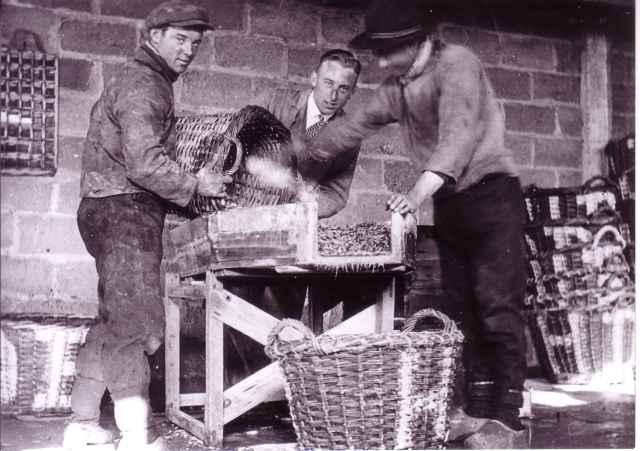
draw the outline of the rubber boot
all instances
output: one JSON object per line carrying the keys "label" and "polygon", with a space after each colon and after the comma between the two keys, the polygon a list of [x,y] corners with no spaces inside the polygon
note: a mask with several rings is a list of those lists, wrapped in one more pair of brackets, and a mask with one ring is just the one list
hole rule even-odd
{"label": "rubber boot", "polygon": [[467,415],[462,408],[456,408],[449,417],[450,430],[449,430],[448,441],[453,442],[461,441],[465,439],[476,432],[486,424],[489,419],[487,418],[477,418]]}
{"label": "rubber boot", "polygon": [[63,449],[68,450],[83,450],[88,445],[99,445],[113,442],[114,437],[112,432],[101,427],[97,421],[86,422],[74,421],[68,424],[65,428],[63,438]]}
{"label": "rubber boot", "polygon": [[119,399],[114,402],[114,414],[117,425],[121,432],[122,436],[118,444],[117,451],[163,451],[167,449],[166,443],[162,437],[155,436],[150,428],[150,405],[148,399],[142,396],[131,396]]}

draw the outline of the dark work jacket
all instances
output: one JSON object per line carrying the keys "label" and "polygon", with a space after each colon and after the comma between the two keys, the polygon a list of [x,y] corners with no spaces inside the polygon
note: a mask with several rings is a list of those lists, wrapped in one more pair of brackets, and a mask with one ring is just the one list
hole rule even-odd
{"label": "dark work jacket", "polygon": [[196,178],[180,169],[175,160],[175,124],[173,83],[178,77],[153,50],[143,45],[136,52],[133,59],[125,64],[123,68],[107,82],[100,98],[92,108],[89,129],[86,137],[82,162],[81,187],[81,196],[95,198],[149,191],[165,199],[182,206],[186,205],[193,195],[196,187]]}
{"label": "dark work jacket", "polygon": [[[342,154],[332,160],[322,178],[313,181],[318,184],[318,210],[320,218],[332,216],[344,208],[348,199],[351,185],[357,162],[357,156],[359,152],[359,144],[347,152]],[[296,135],[306,142],[310,141],[305,137],[307,100],[312,90],[282,89],[277,89],[266,103],[265,107],[285,125],[291,131],[292,135]],[[330,122],[335,118],[344,116],[344,111],[340,110],[329,120]],[[303,155],[298,155],[298,158],[307,158]]]}

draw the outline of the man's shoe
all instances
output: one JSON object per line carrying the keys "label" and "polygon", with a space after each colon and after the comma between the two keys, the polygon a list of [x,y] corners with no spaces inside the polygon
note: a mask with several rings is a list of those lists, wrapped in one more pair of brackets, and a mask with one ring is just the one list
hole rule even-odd
{"label": "man's shoe", "polygon": [[88,445],[97,445],[110,443],[113,441],[114,437],[112,432],[99,426],[96,422],[70,422],[65,428],[63,438],[63,448],[66,450],[72,450],[81,449]]}
{"label": "man's shoe", "polygon": [[450,416],[449,419],[450,426],[449,431],[448,441],[452,442],[461,441],[481,429],[489,420],[488,418],[477,418],[466,414],[462,408],[456,408]]}
{"label": "man's shoe", "polygon": [[526,449],[530,448],[530,434],[529,429],[525,427],[521,430],[515,430],[510,428],[500,421],[491,419],[475,433],[467,437],[464,441],[464,445],[469,449]]}
{"label": "man's shoe", "polygon": [[165,439],[161,436],[159,436],[149,443],[147,440],[147,432],[139,434],[130,432],[124,433],[117,447],[117,451],[168,451],[169,449]]}

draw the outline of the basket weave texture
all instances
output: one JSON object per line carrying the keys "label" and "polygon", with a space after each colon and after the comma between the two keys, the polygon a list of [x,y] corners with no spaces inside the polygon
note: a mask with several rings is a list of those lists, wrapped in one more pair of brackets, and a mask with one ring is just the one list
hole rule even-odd
{"label": "basket weave texture", "polygon": [[[456,369],[459,361],[463,337],[453,321],[441,313],[428,309],[418,312],[409,319],[403,331],[373,334],[324,335],[316,337],[300,322],[293,320],[282,320],[271,333],[265,349],[270,358],[279,360],[285,379],[285,389],[299,446],[303,448],[348,449],[406,449],[443,448],[448,432],[447,412],[452,395]],[[443,324],[435,329],[418,332],[413,331],[418,320],[435,319]],[[302,339],[286,340],[279,337],[289,327],[303,335]]]}
{"label": "basket weave texture", "polygon": [[237,207],[248,207],[262,205],[275,205],[292,201],[296,195],[291,189],[276,187],[265,182],[259,176],[248,171],[246,165],[247,157],[266,159],[290,171],[294,178],[294,170],[286,155],[285,148],[290,141],[290,132],[278,119],[265,109],[257,106],[248,106],[234,113],[222,113],[211,115],[199,115],[179,117],[176,126],[177,140],[176,161],[184,170],[194,174],[207,165],[214,172],[232,175],[233,181],[227,188],[227,198],[223,200],[196,194],[184,210],[178,212],[190,217],[195,217],[221,210]]}
{"label": "basket weave texture", "polygon": [[71,318],[48,317],[44,318],[1,318],[0,323],[0,348],[1,353],[0,402],[2,414],[18,415],[34,415],[41,416],[66,414],[70,413],[70,397],[75,375],[75,365],[79,348],[83,344],[92,321],[85,318]]}
{"label": "basket weave texture", "polygon": [[553,254],[553,268],[538,264],[536,259],[530,261],[529,295],[526,314],[534,345],[540,362],[548,377],[555,382],[588,383],[594,380],[607,383],[623,382],[632,377],[634,362],[634,309],[635,299],[634,286],[624,252],[626,243],[617,226],[607,223],[585,241],[574,244],[572,265],[555,257],[565,254]]}

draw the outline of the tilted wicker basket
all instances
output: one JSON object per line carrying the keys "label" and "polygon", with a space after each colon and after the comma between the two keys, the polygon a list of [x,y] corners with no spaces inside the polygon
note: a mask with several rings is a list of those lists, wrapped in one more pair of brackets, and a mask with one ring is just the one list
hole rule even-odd
{"label": "tilted wicker basket", "polygon": [[72,386],[75,379],[75,364],[79,348],[84,342],[88,329],[94,320],[84,318],[40,317],[13,317],[0,319],[0,347],[1,365],[0,402],[2,414],[25,415],[57,415],[70,413],[70,398]]}
{"label": "tilted wicker basket", "polygon": [[290,187],[274,186],[268,183],[258,174],[250,173],[246,164],[249,158],[264,159],[288,172],[295,179],[295,168],[286,151],[286,147],[290,141],[290,132],[278,119],[265,109],[257,106],[248,106],[234,113],[222,113],[211,115],[200,115],[179,117],[176,125],[177,141],[176,162],[189,173],[195,173],[207,165],[214,172],[231,175],[234,179],[227,189],[227,198],[223,200],[203,196],[196,194],[181,214],[194,217],[221,210],[236,207],[248,207],[260,205],[275,205],[292,201],[296,195]]}
{"label": "tilted wicker basket", "polygon": [[[448,410],[463,339],[454,322],[440,312],[428,309],[418,312],[407,321],[404,330],[373,334],[323,335],[317,337],[300,322],[293,320],[282,320],[271,333],[265,349],[270,358],[279,360],[285,376],[285,389],[299,446],[303,448],[344,449],[367,449],[440,448],[444,446],[448,433]],[[430,318],[442,323],[442,328],[414,332],[417,321]],[[290,326],[305,338],[284,341],[280,336]]]}

